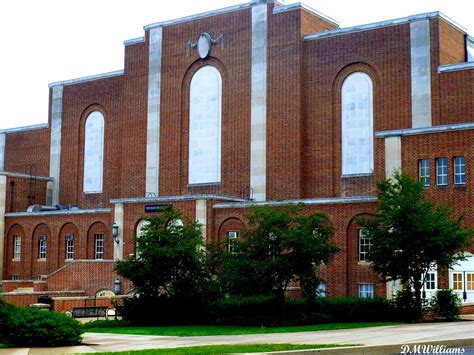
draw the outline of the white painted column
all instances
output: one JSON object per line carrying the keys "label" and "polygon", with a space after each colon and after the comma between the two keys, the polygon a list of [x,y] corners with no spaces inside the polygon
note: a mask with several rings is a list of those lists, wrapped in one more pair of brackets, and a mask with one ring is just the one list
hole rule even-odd
{"label": "white painted column", "polygon": [[146,195],[150,194],[159,195],[159,163],[160,141],[160,110],[161,88],[161,74],[162,52],[162,27],[158,27],[150,30],[149,37],[149,57],[148,80],[148,105],[147,128],[147,142],[146,165]]}
{"label": "white painted column", "polygon": [[204,242],[206,242],[207,238],[207,201],[202,199],[198,200],[196,200],[196,222],[197,222],[201,225],[202,237]]}
{"label": "white painted column", "polygon": [[0,280],[4,279],[3,268],[5,254],[4,256],[5,249],[4,251],[5,237],[5,225],[6,199],[7,177],[4,175],[0,175]]}
{"label": "white painted column", "polygon": [[429,20],[421,20],[410,23],[411,59],[411,84],[412,106],[412,128],[423,127],[428,127],[432,125],[431,108],[431,91],[430,38],[430,24]]}
{"label": "white painted column", "polygon": [[119,238],[120,242],[116,244],[115,240],[113,241],[114,247],[114,260],[122,260],[123,258],[124,231],[124,205],[120,203],[116,203],[114,206],[114,220],[113,222],[117,224],[119,227]]}
{"label": "white painted column", "polygon": [[254,1],[255,5],[252,8],[252,34],[251,79],[251,154],[250,185],[253,192],[253,196],[256,201],[266,201],[266,118],[267,114],[266,110],[267,82],[267,5],[266,1]]}
{"label": "white painted column", "polygon": [[6,146],[6,134],[5,132],[1,132],[0,135],[0,171],[4,171],[5,169],[5,156],[6,150],[5,152]]}
{"label": "white painted column", "polygon": [[385,178],[391,178],[394,172],[401,169],[402,165],[401,150],[401,136],[395,136],[391,137],[385,137]]}
{"label": "white painted column", "polygon": [[50,135],[51,133],[50,156],[50,171],[49,175],[54,178],[52,194],[52,205],[59,204],[60,184],[61,138],[62,116],[63,86],[59,85],[52,88],[52,105]]}

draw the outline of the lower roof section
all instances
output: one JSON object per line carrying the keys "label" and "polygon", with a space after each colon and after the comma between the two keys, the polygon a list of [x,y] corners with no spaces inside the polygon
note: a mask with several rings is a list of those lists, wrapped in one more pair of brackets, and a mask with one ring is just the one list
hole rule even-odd
{"label": "lower roof section", "polygon": [[96,214],[111,213],[112,210],[109,208],[95,208],[93,209],[89,209],[67,210],[45,211],[37,212],[16,212],[6,213],[4,217],[22,217],[43,216],[54,216],[71,215],[92,214]]}
{"label": "lower roof section", "polygon": [[113,199],[109,201],[113,204],[122,203],[122,204],[139,203],[162,202],[175,202],[182,201],[203,200],[207,200],[211,199],[227,201],[232,202],[248,202],[249,200],[244,198],[210,194],[198,194],[194,195],[182,195],[172,196],[150,197],[141,197],[127,198]]}
{"label": "lower roof section", "polygon": [[298,199],[275,201],[270,201],[256,202],[250,201],[242,202],[218,203],[213,206],[215,208],[247,208],[253,206],[280,206],[288,204],[320,205],[337,204],[367,203],[373,203],[378,200],[376,196],[356,196],[354,197],[346,197],[324,198],[302,199]]}

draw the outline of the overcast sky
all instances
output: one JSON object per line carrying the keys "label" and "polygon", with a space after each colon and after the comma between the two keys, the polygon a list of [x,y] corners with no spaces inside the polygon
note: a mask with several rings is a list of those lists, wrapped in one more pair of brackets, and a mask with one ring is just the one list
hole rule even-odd
{"label": "overcast sky", "polygon": [[[243,3],[246,0],[183,0],[169,1],[147,0],[21,0],[5,0],[0,2],[0,37],[1,41],[0,64],[0,129],[48,122],[48,83],[123,69],[124,40],[143,36],[143,25]],[[474,19],[472,2],[467,0],[399,0],[395,1],[369,0],[346,1],[338,0],[306,0],[304,3],[340,22],[340,27],[345,27],[381,21],[426,12],[439,10],[474,34]],[[287,4],[295,2],[287,0]]]}

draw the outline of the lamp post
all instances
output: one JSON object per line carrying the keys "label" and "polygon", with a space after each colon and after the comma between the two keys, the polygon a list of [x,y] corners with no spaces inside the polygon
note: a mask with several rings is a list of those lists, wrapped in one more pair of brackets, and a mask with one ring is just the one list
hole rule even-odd
{"label": "lamp post", "polygon": [[115,221],[112,227],[112,233],[115,243],[119,244],[120,243],[119,234],[119,226]]}

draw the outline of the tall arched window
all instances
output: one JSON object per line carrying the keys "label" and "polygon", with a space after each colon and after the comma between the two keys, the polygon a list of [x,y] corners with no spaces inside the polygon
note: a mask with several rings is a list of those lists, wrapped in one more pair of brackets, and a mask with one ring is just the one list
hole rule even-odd
{"label": "tall arched window", "polygon": [[342,118],[342,175],[373,173],[374,164],[373,160],[373,90],[372,81],[368,75],[362,72],[355,72],[347,77],[342,85],[341,96],[342,108],[341,106]]}
{"label": "tall arched window", "polygon": [[189,184],[211,183],[220,182],[221,176],[221,119],[222,97],[222,79],[218,70],[214,67],[209,65],[201,68],[195,73],[191,81],[190,88],[190,109],[189,118],[190,122],[189,133]]}
{"label": "tall arched window", "polygon": [[102,192],[103,176],[104,135],[104,116],[99,112],[94,110],[88,117],[85,124],[84,160],[84,177],[83,188],[85,193],[97,193]]}

